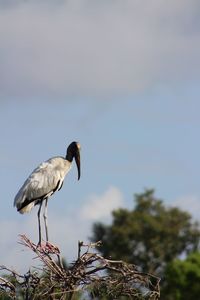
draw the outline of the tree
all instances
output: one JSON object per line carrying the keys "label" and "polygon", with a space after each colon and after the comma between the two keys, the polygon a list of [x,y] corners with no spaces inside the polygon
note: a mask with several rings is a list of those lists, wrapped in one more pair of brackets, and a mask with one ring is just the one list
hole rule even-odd
{"label": "tree", "polygon": [[169,263],[166,269],[165,274],[163,293],[162,299],[165,300],[195,300],[200,298],[200,252],[192,253],[184,260],[176,259]]}
{"label": "tree", "polygon": [[162,277],[166,265],[174,259],[184,254],[186,255],[191,252],[198,250],[200,235],[199,223],[193,222],[190,214],[175,207],[168,207],[164,206],[163,201],[155,197],[154,190],[146,190],[144,193],[135,195],[135,206],[132,210],[122,209],[115,210],[112,214],[113,220],[111,225],[106,225],[102,223],[95,223],[93,227],[93,235],[90,239],[94,242],[98,240],[102,240],[102,247],[98,250],[106,257],[110,257],[113,259],[122,259],[127,262],[135,264],[141,267],[143,271],[149,272]]}

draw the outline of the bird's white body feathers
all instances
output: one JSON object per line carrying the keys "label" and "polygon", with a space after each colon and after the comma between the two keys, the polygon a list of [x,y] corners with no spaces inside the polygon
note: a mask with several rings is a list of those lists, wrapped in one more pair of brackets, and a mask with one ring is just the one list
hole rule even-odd
{"label": "bird's white body feathers", "polygon": [[47,198],[52,195],[55,191],[59,190],[62,186],[65,176],[69,171],[71,167],[71,162],[62,157],[53,157],[45,162],[41,163],[30,175],[25,182],[17,194],[14,200],[14,206],[16,206],[18,211],[21,213],[29,212],[35,205],[39,203],[39,201]]}

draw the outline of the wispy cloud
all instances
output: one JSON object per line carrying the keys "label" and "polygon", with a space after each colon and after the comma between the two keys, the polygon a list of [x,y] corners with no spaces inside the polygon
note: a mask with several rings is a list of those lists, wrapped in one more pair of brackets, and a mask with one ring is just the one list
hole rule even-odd
{"label": "wispy cloud", "polygon": [[95,195],[90,196],[89,200],[87,202],[82,208],[80,214],[83,219],[90,220],[94,221],[110,217],[110,215],[113,210],[123,206],[123,198],[122,194],[118,188],[114,187],[110,187],[104,194],[99,196]]}
{"label": "wispy cloud", "polygon": [[[34,97],[38,96],[59,97],[78,95],[111,95],[130,94],[139,90],[143,90],[156,84],[172,84],[191,80],[199,75],[199,56],[200,42],[198,28],[200,18],[199,13],[200,3],[194,0],[189,1],[183,0],[181,4],[178,0],[162,2],[158,0],[150,1],[107,1],[72,0],[68,1],[17,1],[17,5],[6,5],[6,9],[0,10],[0,37],[1,41],[0,58],[0,90],[2,96]],[[5,0],[0,2],[5,8]]]}
{"label": "wispy cloud", "polygon": [[188,212],[192,215],[194,219],[199,221],[200,219],[200,198],[198,196],[194,195],[187,195],[179,198],[174,201],[173,206],[177,206],[184,210]]}
{"label": "wispy cloud", "polygon": [[[74,213],[65,215],[59,215],[49,211],[49,227],[50,241],[59,246],[62,252],[62,255],[70,261],[76,258],[77,250],[78,240],[88,241],[88,236],[90,236],[92,223],[97,220],[102,221],[108,221],[111,217],[111,212],[118,207],[123,205],[123,197],[120,191],[115,187],[110,187],[101,195],[90,195],[83,205],[79,210],[74,211]],[[0,249],[0,265],[5,265],[23,272],[28,271],[29,266],[36,266],[37,264],[29,250],[26,250],[16,242],[19,241],[19,234],[25,234],[32,240],[37,243],[38,239],[37,209],[34,209],[31,214],[19,215],[19,219],[15,220],[0,221],[1,234]]]}

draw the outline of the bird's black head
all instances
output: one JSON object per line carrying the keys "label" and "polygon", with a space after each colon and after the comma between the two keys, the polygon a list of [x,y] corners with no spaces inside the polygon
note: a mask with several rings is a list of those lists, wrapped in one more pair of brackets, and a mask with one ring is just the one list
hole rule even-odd
{"label": "bird's black head", "polygon": [[80,178],[80,148],[81,148],[79,143],[74,141],[75,142],[73,142],[68,146],[66,155],[66,159],[71,162],[72,162],[73,158],[75,158],[76,163],[78,171],[78,181]]}

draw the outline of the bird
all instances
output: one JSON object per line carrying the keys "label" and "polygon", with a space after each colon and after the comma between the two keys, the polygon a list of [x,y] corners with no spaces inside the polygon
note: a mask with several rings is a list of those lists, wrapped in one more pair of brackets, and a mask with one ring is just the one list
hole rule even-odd
{"label": "bird", "polygon": [[42,240],[41,233],[41,228],[40,217],[41,209],[44,202],[44,211],[43,215],[45,227],[46,239],[47,244],[49,239],[48,233],[47,216],[47,206],[49,197],[53,195],[57,191],[61,189],[66,175],[67,175],[71,168],[74,157],[76,162],[78,173],[78,181],[80,178],[81,173],[80,152],[80,143],[73,141],[67,148],[66,155],[65,157],[59,156],[53,157],[42,163],[36,168],[32,172],[19,190],[14,199],[14,207],[16,207],[18,212],[22,214],[30,212],[34,206],[39,205],[38,214],[37,212],[38,221],[39,239],[38,246],[41,245]]}

